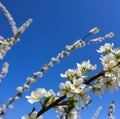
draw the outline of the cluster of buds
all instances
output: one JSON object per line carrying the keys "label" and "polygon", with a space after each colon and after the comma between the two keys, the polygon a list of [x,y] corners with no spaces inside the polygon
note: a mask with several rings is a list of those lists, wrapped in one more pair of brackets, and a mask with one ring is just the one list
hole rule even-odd
{"label": "cluster of buds", "polygon": [[5,77],[8,72],[8,69],[9,65],[6,61],[3,65],[2,72],[1,70],[0,77],[0,83],[4,77]]}
{"label": "cluster of buds", "polygon": [[11,26],[13,33],[13,37],[5,39],[3,36],[0,36],[0,59],[3,59],[8,50],[10,50],[13,45],[17,42],[19,41],[19,37],[30,24],[31,24],[32,20],[30,19],[28,20],[19,28],[16,27],[16,24],[12,16],[11,15],[2,3],[0,3],[0,10],[2,10],[2,11],[7,18]]}
{"label": "cluster of buds", "polygon": [[98,84],[92,87],[94,93],[98,95],[102,94],[103,93],[105,89],[107,89],[112,93],[115,91],[113,90],[117,90],[120,85],[120,48],[113,48],[114,44],[106,43],[106,44],[100,47],[98,51],[97,49],[97,52],[102,53],[103,53],[103,54],[100,59],[103,66],[104,76],[99,77],[99,79],[95,82]]}

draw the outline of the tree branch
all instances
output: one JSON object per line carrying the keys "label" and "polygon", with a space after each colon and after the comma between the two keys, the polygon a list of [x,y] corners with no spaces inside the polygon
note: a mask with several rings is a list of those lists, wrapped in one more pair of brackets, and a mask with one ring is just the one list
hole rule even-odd
{"label": "tree branch", "polygon": [[[43,108],[38,112],[37,117],[37,118],[41,115],[47,111],[51,108],[55,106],[60,103],[60,102],[66,98],[66,95],[65,95],[61,97],[54,102],[47,106],[48,107]],[[105,72],[103,69],[102,71],[96,74],[88,80],[83,82],[84,84],[88,85],[93,81],[101,76],[104,76]]]}

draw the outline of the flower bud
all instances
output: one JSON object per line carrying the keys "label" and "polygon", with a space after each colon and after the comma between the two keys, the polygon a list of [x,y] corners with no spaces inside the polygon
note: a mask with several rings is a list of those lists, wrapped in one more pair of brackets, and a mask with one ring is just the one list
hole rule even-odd
{"label": "flower bud", "polygon": [[99,32],[99,29],[96,27],[95,27],[88,32],[94,34],[95,34]]}
{"label": "flower bud", "polygon": [[112,33],[111,31],[110,33],[105,35],[105,38],[112,38],[114,35],[113,31]]}

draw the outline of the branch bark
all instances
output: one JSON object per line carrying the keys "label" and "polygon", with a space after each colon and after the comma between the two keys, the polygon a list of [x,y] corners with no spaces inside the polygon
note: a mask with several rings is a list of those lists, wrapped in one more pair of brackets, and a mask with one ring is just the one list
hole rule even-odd
{"label": "branch bark", "polygon": [[[38,112],[37,117],[37,118],[44,113],[53,107],[60,103],[60,102],[66,98],[66,95],[65,95],[61,97],[54,102],[47,106],[48,107],[43,108]],[[84,84],[88,85],[93,81],[101,76],[104,76],[105,72],[103,69],[102,71],[96,74],[88,80],[83,82]]]}

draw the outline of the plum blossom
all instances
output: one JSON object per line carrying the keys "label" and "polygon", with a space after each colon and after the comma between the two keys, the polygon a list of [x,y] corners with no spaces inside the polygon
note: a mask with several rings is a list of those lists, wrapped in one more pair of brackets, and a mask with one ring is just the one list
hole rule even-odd
{"label": "plum blossom", "polygon": [[[48,101],[52,101],[56,100],[57,97],[56,96],[53,90],[51,89],[48,91],[47,91],[43,88],[40,88],[36,89],[36,90],[31,92],[31,96],[26,96],[26,98],[27,98],[29,103],[34,104],[32,103],[42,101],[40,100],[44,97],[47,98],[45,97],[50,97],[50,100]],[[46,105],[46,104],[45,103],[45,105]]]}
{"label": "plum blossom", "polygon": [[120,49],[118,48],[114,48],[112,51],[112,53],[114,53],[117,59],[118,58],[120,57]]}
{"label": "plum blossom", "polygon": [[111,93],[113,93],[115,89],[118,89],[118,82],[113,78],[108,78],[106,77],[103,81],[103,85],[101,86],[102,90],[108,89]]}
{"label": "plum blossom", "polygon": [[33,104],[35,102],[39,102],[44,95],[46,94],[46,90],[44,88],[40,89],[42,88],[38,88],[38,89],[35,90],[37,91],[32,91],[31,94],[31,96],[26,96],[26,98],[27,98],[29,103]]}
{"label": "plum blossom", "polygon": [[90,98],[87,94],[87,92],[91,89],[83,89],[85,90],[81,90],[80,93],[76,94],[75,94],[73,98],[75,99],[73,100],[80,100],[80,103],[83,104],[85,100],[86,100],[86,101],[90,99]]}
{"label": "plum blossom", "polygon": [[56,111],[57,112],[61,114],[65,113],[65,109],[63,108],[66,106],[56,106],[54,107]]}
{"label": "plum blossom", "polygon": [[63,96],[66,95],[68,97],[72,97],[73,95],[72,91],[71,93],[71,87],[70,89],[71,82],[69,81],[64,82],[66,83],[61,83],[60,86],[60,91],[58,93],[59,96]]}
{"label": "plum blossom", "polygon": [[101,85],[95,85],[97,86],[92,86],[91,88],[94,94],[99,95],[102,93],[103,93],[104,89],[101,88]]}
{"label": "plum blossom", "polygon": [[97,49],[97,52],[102,53],[107,52],[111,52],[114,45],[112,42],[112,44],[108,43],[105,43],[105,45],[102,45],[99,49],[98,51]]}
{"label": "plum blossom", "polygon": [[87,61],[83,61],[81,64],[77,63],[77,68],[78,72],[80,72],[84,73],[86,70],[91,71],[96,69],[96,65],[92,65],[89,60]]}
{"label": "plum blossom", "polygon": [[73,83],[70,84],[70,89],[71,87],[72,92],[77,93],[78,93],[83,89],[84,89],[86,85],[84,84],[83,83],[83,79],[81,78],[77,79],[73,79]]}
{"label": "plum blossom", "polygon": [[37,113],[38,112],[34,111],[28,116],[22,116],[21,119],[39,119],[43,119],[43,116],[40,116],[37,118]]}
{"label": "plum blossom", "polygon": [[[68,110],[69,106],[66,105],[62,106],[56,106],[55,108],[56,112],[60,114],[61,116],[62,114],[62,119],[63,119],[64,116],[64,119],[65,119],[66,116],[67,118],[68,119],[77,119],[78,115],[78,110],[75,108],[73,108],[73,109],[68,112],[70,113],[67,112],[66,114],[66,110]],[[59,119],[61,119],[60,117]]]}
{"label": "plum blossom", "polygon": [[109,55],[103,56],[99,59],[103,62],[102,63],[105,71],[106,70],[112,70],[113,67],[117,65],[117,61],[115,55],[111,53],[107,54]]}
{"label": "plum blossom", "polygon": [[[72,69],[68,69],[65,73],[65,74],[60,73],[62,74],[60,74],[62,78],[69,78],[67,79],[72,80],[74,78],[79,77],[78,72],[76,70]],[[81,74],[80,73],[80,75],[81,75]]]}

